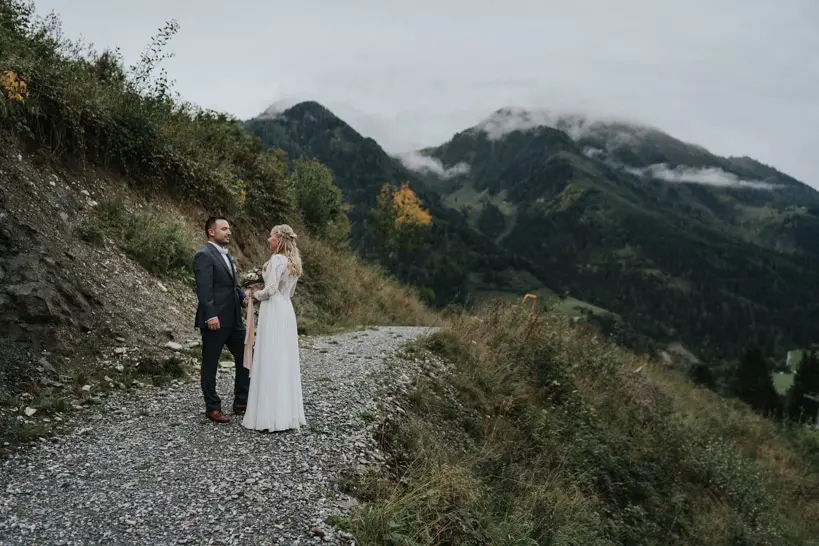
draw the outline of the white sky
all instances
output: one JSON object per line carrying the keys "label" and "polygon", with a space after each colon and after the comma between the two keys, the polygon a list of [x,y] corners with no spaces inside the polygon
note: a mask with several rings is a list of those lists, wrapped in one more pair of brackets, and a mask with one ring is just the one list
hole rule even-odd
{"label": "white sky", "polygon": [[119,45],[127,63],[133,63],[163,22],[175,18],[182,28],[168,48],[177,56],[165,65],[184,99],[247,119],[277,100],[316,99],[392,153],[438,144],[506,105],[623,117],[657,126],[676,137],[702,145],[721,155],[750,155],[819,188],[819,159],[812,152],[819,142],[819,0],[469,0],[219,0],[35,0],[39,12],[55,11],[62,18],[65,34],[94,43],[98,50]]}

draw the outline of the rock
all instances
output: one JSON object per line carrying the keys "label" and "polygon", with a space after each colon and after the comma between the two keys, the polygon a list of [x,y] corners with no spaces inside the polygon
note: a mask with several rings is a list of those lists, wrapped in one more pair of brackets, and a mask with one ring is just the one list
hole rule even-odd
{"label": "rock", "polygon": [[169,291],[161,282],[157,281],[156,283],[158,288],[164,293],[166,293]]}
{"label": "rock", "polygon": [[222,361],[218,364],[220,368],[227,369],[235,367],[235,362],[231,361]]}
{"label": "rock", "polygon": [[26,407],[24,411],[24,414],[28,417],[30,417],[34,415],[37,411],[37,409],[35,408],[30,407]]}
{"label": "rock", "polygon": [[114,350],[114,354],[119,355],[123,355],[127,353],[127,348],[125,347],[119,347],[115,349]]}
{"label": "rock", "polygon": [[92,388],[91,385],[87,384],[81,387],[81,390],[84,392],[90,392],[91,388]]}
{"label": "rock", "polygon": [[52,374],[57,374],[57,372],[55,368],[45,357],[41,357],[39,360],[39,364],[43,367],[44,371],[45,371]]}
{"label": "rock", "polygon": [[183,346],[176,342],[170,341],[165,344],[165,348],[167,348],[174,351],[181,351],[183,348]]}

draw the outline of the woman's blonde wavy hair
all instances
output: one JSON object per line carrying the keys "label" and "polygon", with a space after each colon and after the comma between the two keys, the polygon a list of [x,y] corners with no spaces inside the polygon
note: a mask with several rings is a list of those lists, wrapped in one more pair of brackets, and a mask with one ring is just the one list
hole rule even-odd
{"label": "woman's blonde wavy hair", "polygon": [[271,238],[276,237],[278,244],[273,254],[280,254],[286,257],[288,261],[288,272],[295,277],[300,277],[303,271],[300,253],[296,243],[297,235],[289,225],[284,224],[274,226],[271,230],[270,234]]}

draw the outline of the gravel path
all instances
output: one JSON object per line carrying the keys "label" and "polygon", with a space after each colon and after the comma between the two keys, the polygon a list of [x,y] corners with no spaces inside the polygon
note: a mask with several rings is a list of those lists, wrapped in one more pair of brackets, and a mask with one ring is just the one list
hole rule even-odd
{"label": "gravel path", "polygon": [[[352,543],[351,537],[322,523],[331,514],[344,514],[356,501],[337,492],[335,483],[344,470],[377,461],[380,456],[368,428],[378,412],[377,399],[388,389],[410,381],[404,368],[391,364],[391,356],[404,344],[431,331],[423,328],[384,328],[349,334],[303,339],[301,356],[307,426],[297,432],[261,433],[244,430],[237,418],[227,425],[214,425],[204,418],[198,380],[172,389],[117,398],[91,413],[81,413],[82,422],[66,437],[23,450],[0,464],[0,544],[263,544]],[[232,370],[220,371],[219,388],[226,409],[232,401]]]}

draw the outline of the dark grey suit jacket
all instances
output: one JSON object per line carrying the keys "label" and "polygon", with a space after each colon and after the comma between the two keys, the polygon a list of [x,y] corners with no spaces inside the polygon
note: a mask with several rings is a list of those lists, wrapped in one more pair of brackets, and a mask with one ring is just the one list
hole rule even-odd
{"label": "dark grey suit jacket", "polygon": [[202,329],[207,328],[207,321],[215,316],[219,318],[221,328],[231,328],[244,329],[242,314],[242,302],[245,296],[232,272],[228,267],[218,249],[208,242],[194,257],[194,269],[198,304],[195,321],[195,327]]}

